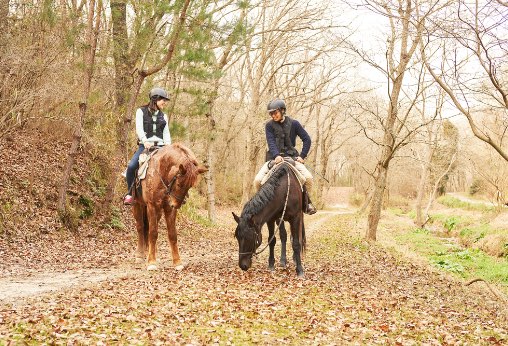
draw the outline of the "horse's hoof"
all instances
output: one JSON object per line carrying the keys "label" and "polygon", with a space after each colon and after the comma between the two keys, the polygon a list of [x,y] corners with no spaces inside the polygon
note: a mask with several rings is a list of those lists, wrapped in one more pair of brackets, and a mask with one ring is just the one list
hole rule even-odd
{"label": "horse's hoof", "polygon": [[185,266],[182,264],[178,265],[175,267],[175,270],[179,271],[183,270]]}
{"label": "horse's hoof", "polygon": [[301,272],[297,272],[297,277],[300,278],[304,278],[305,276],[304,272],[302,270]]}
{"label": "horse's hoof", "polygon": [[275,270],[275,267],[272,265],[267,268],[272,272],[276,271]]}
{"label": "horse's hoof", "polygon": [[287,263],[286,261],[282,261],[279,263],[280,267],[285,268],[283,269],[287,268]]}
{"label": "horse's hoof", "polygon": [[157,265],[155,264],[150,264],[149,266],[148,264],[147,270],[149,271],[153,271],[157,270]]}

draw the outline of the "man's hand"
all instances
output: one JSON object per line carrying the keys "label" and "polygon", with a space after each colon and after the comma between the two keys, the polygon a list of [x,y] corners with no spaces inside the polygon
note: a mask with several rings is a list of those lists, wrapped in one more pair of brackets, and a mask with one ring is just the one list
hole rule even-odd
{"label": "man's hand", "polygon": [[277,156],[274,160],[275,164],[278,164],[282,162],[283,161],[283,157],[279,155],[280,156]]}
{"label": "man's hand", "polygon": [[148,141],[145,141],[143,144],[145,148],[146,149],[150,149],[153,145],[153,143]]}
{"label": "man's hand", "polygon": [[304,164],[305,160],[304,162],[304,158],[303,160],[302,158],[298,156],[296,159],[297,162]]}

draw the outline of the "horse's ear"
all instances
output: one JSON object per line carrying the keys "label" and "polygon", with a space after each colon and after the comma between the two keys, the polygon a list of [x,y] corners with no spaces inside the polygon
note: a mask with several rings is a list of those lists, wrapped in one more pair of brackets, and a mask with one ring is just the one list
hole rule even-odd
{"label": "horse's ear", "polygon": [[181,175],[185,175],[186,174],[186,170],[184,166],[181,164],[179,166],[179,171]]}
{"label": "horse's ear", "polygon": [[236,222],[239,223],[240,221],[240,219],[233,211],[232,214]]}
{"label": "horse's ear", "polygon": [[198,173],[201,174],[207,172],[208,170],[206,167],[202,166],[198,166]]}

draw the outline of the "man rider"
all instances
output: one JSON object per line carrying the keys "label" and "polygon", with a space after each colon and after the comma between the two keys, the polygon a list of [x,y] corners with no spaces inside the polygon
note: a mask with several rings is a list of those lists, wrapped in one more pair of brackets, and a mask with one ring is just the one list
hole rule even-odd
{"label": "man rider", "polygon": [[[286,106],[284,101],[280,99],[274,99],[268,103],[267,109],[272,119],[265,124],[265,133],[268,146],[267,161],[262,167],[254,179],[254,186],[258,191],[264,177],[269,171],[269,163],[272,159],[276,164],[282,162],[284,157],[292,157],[295,161],[295,168],[304,176],[306,180],[305,184],[308,202],[305,212],[310,215],[316,213],[316,209],[312,204],[309,197],[313,181],[313,177],[304,164],[304,159],[306,158],[311,146],[311,139],[308,133],[298,121],[286,115]],[[300,154],[295,147],[297,135],[303,141],[303,147]]]}

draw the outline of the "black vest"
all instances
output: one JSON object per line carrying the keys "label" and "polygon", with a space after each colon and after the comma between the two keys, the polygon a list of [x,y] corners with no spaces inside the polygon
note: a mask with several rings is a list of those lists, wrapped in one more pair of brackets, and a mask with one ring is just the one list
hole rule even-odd
{"label": "black vest", "polygon": [[[152,117],[153,113],[150,112],[148,107],[146,106],[140,108],[143,112],[143,128],[147,138],[151,138],[154,135],[162,139],[163,139],[163,130],[167,123],[164,117],[164,113],[161,111],[158,112],[155,122]],[[156,125],[156,129],[154,133],[153,127],[154,123]]]}
{"label": "black vest", "polygon": [[[276,144],[279,150],[281,156],[286,157],[290,157],[294,158],[300,155],[299,154],[295,147],[292,144],[290,138],[290,133],[293,121],[290,117],[286,116],[284,121],[282,123],[271,120],[269,124],[272,128],[274,132],[276,140]],[[267,161],[272,159],[269,150],[266,156]]]}

